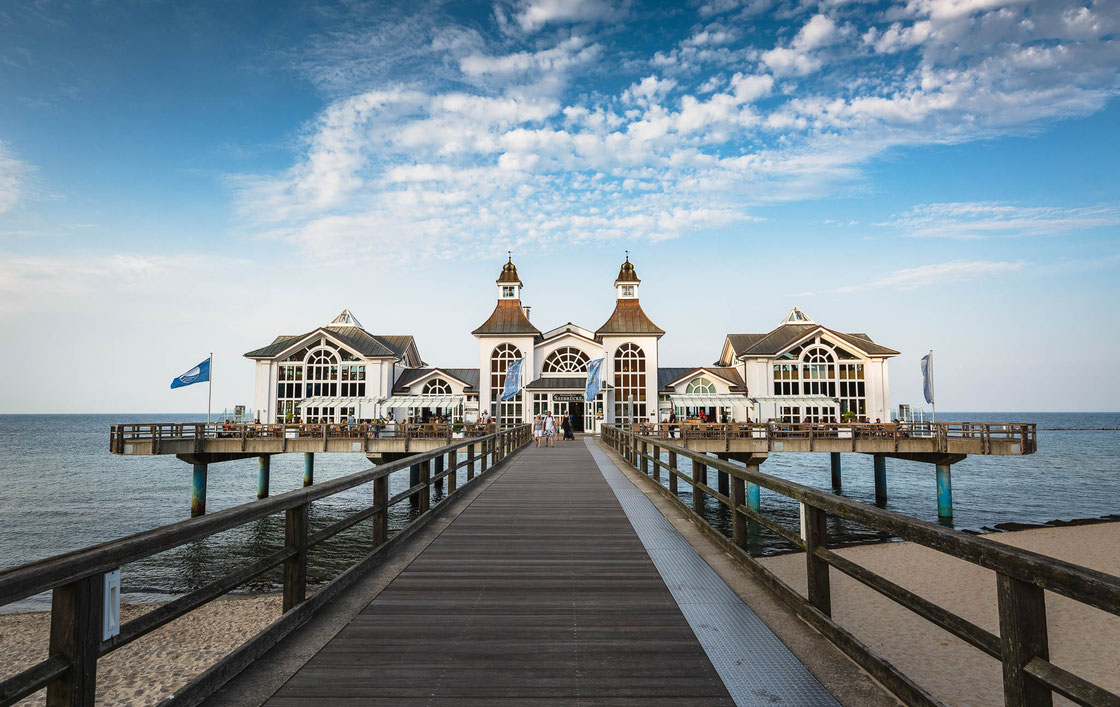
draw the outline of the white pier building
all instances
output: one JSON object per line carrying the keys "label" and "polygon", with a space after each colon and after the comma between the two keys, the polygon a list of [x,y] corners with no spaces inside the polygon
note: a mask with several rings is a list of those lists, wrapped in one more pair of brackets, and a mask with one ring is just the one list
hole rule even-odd
{"label": "white pier building", "polygon": [[[436,416],[471,422],[484,413],[504,421],[529,419],[548,410],[572,415],[577,431],[596,429],[600,422],[665,420],[674,409],[679,419],[821,421],[890,419],[887,359],[899,354],[861,333],[843,333],[816,323],[796,307],[771,331],[759,334],[727,334],[715,364],[672,367],[660,367],[658,344],[665,332],[646,315],[639,301],[640,279],[627,257],[614,281],[615,305],[607,320],[594,331],[570,322],[543,332],[530,321],[528,308],[522,305],[523,284],[512,261],[505,263],[497,280],[497,302],[491,315],[472,332],[479,342],[478,368],[432,368],[422,361],[413,336],[371,334],[346,309],[329,324],[301,335],[278,336],[271,344],[244,354],[257,363],[254,405],[262,421],[337,421],[348,417],[426,420]],[[500,403],[507,367],[516,359],[524,359],[521,394],[514,400]],[[604,358],[602,393],[593,401],[583,399],[589,363]]]}

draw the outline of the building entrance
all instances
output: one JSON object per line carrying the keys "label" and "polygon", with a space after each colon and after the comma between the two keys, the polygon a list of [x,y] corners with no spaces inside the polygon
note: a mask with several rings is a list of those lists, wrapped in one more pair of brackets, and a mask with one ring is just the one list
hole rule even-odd
{"label": "building entrance", "polygon": [[584,402],[568,402],[568,411],[571,416],[572,423],[574,432],[578,433],[583,432],[585,427],[584,420]]}

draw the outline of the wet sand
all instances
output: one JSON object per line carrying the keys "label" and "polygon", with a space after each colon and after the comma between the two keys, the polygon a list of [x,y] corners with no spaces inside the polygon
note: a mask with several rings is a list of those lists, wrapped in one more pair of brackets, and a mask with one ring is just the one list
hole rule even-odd
{"label": "wet sand", "polygon": [[[1003,705],[1001,664],[990,657],[835,569],[830,571],[833,618],[943,702],[954,705]],[[909,542],[850,547],[837,552],[847,558],[998,635],[995,573],[967,562]],[[1046,591],[1050,661],[1113,692],[1120,693],[1120,618]],[[1120,522],[993,533],[984,537],[1120,576]],[[762,563],[803,595],[806,591],[804,554],[800,553],[762,559]],[[1072,704],[1057,695],[1054,704]]]}
{"label": "wet sand", "polygon": [[[174,691],[279,617],[282,599],[276,594],[228,598],[215,601],[107,655],[98,662],[98,705],[150,705]],[[6,677],[29,667],[47,656],[49,612],[0,615],[0,675]],[[122,605],[122,623],[155,608],[150,605]],[[42,705],[44,697],[43,691],[22,700],[19,705]]]}

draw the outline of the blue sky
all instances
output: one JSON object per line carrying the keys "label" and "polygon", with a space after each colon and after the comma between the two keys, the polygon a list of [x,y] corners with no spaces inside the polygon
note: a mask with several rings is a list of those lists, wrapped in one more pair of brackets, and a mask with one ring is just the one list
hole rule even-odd
{"label": "blue sky", "polygon": [[937,351],[939,406],[951,410],[1117,410],[1120,276],[1119,5],[1114,2],[967,0],[888,2],[716,0],[663,4],[544,0],[488,3],[66,2],[13,0],[0,7],[0,315],[3,412],[196,411],[205,405],[204,389],[167,390],[170,378],[215,351],[215,405],[251,402],[252,366],[239,355],[283,333],[306,332],[348,306],[371,331],[414,334],[429,364],[477,366],[471,329],[489,315],[499,263],[512,248],[539,327],[571,321],[595,329],[610,313],[617,265],[628,248],[643,280],[642,304],[667,333],[660,348],[664,366],[711,363],[726,333],[768,331],[793,304],[832,328],[865,332],[904,353],[891,365],[893,402],[919,401],[918,358],[931,348]]}

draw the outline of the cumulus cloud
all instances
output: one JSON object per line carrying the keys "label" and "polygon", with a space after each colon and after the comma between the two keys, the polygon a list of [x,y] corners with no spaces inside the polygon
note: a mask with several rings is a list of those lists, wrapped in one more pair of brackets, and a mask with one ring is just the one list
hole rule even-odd
{"label": "cumulus cloud", "polygon": [[[888,150],[914,145],[965,141],[1029,129],[1043,121],[1094,112],[1120,91],[1116,14],[1069,0],[913,0],[884,9],[862,3],[822,3],[819,10],[786,9],[771,32],[740,33],[728,13],[760,12],[766,5],[716,1],[703,5],[695,23],[670,42],[639,50],[623,42],[602,21],[612,17],[602,3],[536,1],[497,10],[515,29],[491,36],[476,28],[440,27],[424,46],[434,79],[365,86],[333,99],[306,127],[295,161],[286,171],[231,177],[244,216],[264,237],[286,239],[313,253],[422,253],[455,257],[460,241],[485,250],[575,240],[673,237],[718,225],[748,222],[757,204],[817,196],[859,176],[861,165]],[[1069,228],[1115,217],[1107,213],[1017,214],[948,217],[929,204],[895,218],[894,228],[907,235],[1010,234]]]}

